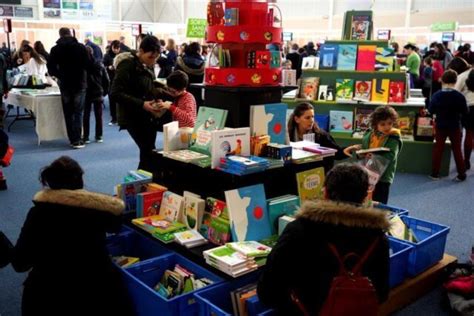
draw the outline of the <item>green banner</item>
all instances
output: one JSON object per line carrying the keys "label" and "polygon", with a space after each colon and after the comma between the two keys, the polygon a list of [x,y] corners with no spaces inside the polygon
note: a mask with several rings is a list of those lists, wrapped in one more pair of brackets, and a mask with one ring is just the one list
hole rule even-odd
{"label": "green banner", "polygon": [[441,22],[435,23],[431,25],[431,31],[434,32],[435,32],[456,31],[457,27],[457,23],[456,21],[453,21],[449,22]]}
{"label": "green banner", "polygon": [[62,8],[65,9],[78,9],[78,5],[77,0],[73,1],[75,0],[70,1],[72,0],[66,1],[68,0],[63,0],[62,3]]}
{"label": "green banner", "polygon": [[193,18],[189,18],[188,20],[186,33],[186,37],[189,38],[205,38],[205,33],[207,24],[207,20],[205,19]]}

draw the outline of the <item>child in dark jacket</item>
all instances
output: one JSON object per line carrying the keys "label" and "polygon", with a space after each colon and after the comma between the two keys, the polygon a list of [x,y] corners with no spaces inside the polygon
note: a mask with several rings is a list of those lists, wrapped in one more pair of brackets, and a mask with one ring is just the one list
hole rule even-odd
{"label": "child in dark jacket", "polygon": [[93,50],[90,46],[86,46],[89,57],[93,62],[93,65],[87,75],[87,86],[86,99],[84,107],[83,130],[83,140],[85,144],[90,143],[89,137],[90,127],[90,114],[93,106],[96,124],[95,129],[95,140],[100,143],[103,142],[103,132],[102,113],[104,96],[108,94],[110,83],[107,72],[103,64],[99,60],[95,60],[93,56]]}
{"label": "child in dark jacket", "polygon": [[462,132],[461,120],[468,112],[467,104],[464,95],[454,89],[457,79],[457,73],[453,70],[447,70],[443,75],[441,79],[442,83],[442,90],[437,92],[433,95],[428,109],[430,113],[435,115],[436,128],[435,139],[436,141],[433,149],[432,164],[432,172],[430,177],[435,180],[439,179],[439,173],[441,165],[441,160],[446,140],[449,136],[458,174],[453,181],[464,181],[466,178],[466,170],[461,148]]}

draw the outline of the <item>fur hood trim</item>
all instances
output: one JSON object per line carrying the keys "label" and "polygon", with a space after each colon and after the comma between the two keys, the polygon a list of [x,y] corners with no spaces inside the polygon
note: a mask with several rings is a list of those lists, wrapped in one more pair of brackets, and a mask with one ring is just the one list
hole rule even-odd
{"label": "fur hood trim", "polygon": [[125,60],[132,59],[133,59],[134,55],[130,52],[123,52],[125,53],[120,53],[117,55],[115,57],[113,61],[113,65],[115,69],[116,69],[121,62]]}
{"label": "fur hood trim", "polygon": [[119,215],[124,211],[125,206],[122,200],[108,195],[86,191],[87,190],[68,190],[62,189],[60,190],[46,189],[35,194],[33,201],[36,202],[59,204],[74,207],[99,210],[109,212],[115,215]]}
{"label": "fur hood trim", "polygon": [[380,229],[387,231],[390,226],[386,212],[372,208],[343,203],[339,203],[332,201],[306,201],[301,207],[297,215],[297,218],[304,218],[316,222],[320,222],[335,225],[341,225],[349,227]]}

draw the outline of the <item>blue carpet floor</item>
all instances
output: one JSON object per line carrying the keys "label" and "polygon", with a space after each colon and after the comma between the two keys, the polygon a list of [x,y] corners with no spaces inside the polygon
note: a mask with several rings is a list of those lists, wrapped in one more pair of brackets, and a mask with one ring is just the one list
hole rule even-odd
{"label": "blue carpet floor", "polygon": [[[32,196],[41,188],[38,179],[40,169],[62,155],[69,155],[80,163],[85,171],[86,189],[112,194],[114,184],[118,183],[126,172],[138,166],[138,150],[126,131],[119,132],[117,126],[104,126],[104,144],[92,143],[80,150],[72,150],[66,140],[46,142],[38,146],[32,121],[20,121],[15,123],[9,135],[16,152],[12,166],[3,170],[7,173],[8,191],[0,191],[0,227],[13,242],[17,239],[26,215],[32,204]],[[455,176],[453,167],[451,177],[437,181],[432,181],[425,175],[397,174],[391,189],[390,204],[409,209],[412,216],[447,225],[451,227],[446,248],[446,252],[458,257],[460,261],[466,261],[474,239],[474,172],[469,172],[467,182],[455,183],[449,180]],[[0,270],[0,316],[13,316],[20,315],[21,299],[21,286],[26,274],[16,274],[10,266]],[[449,315],[441,309],[442,291],[438,288],[411,305],[400,311],[395,315]],[[104,122],[108,122],[108,113],[104,113]],[[157,142],[157,147],[161,147],[161,136]]]}

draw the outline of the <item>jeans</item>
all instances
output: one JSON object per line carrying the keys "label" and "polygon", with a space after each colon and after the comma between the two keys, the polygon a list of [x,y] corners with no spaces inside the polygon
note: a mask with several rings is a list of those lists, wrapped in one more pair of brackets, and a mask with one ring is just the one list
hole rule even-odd
{"label": "jeans", "polygon": [[93,106],[94,113],[95,117],[95,140],[99,139],[103,134],[102,120],[103,104],[103,100],[97,100],[93,101],[87,100],[86,101],[84,109],[83,130],[83,139],[85,140],[89,139],[90,123],[90,115],[92,107]]}
{"label": "jeans", "polygon": [[145,122],[140,122],[141,124],[136,123],[127,125],[127,130],[128,132],[139,148],[140,154],[140,160],[139,164],[138,169],[141,169],[152,172],[153,170],[153,156],[152,151],[155,149],[156,135],[157,134],[156,129],[151,123]]}
{"label": "jeans", "polygon": [[82,120],[86,91],[82,90],[77,91],[63,90],[61,88],[61,96],[66,126],[67,132],[68,137],[71,144],[79,142],[81,140]]}
{"label": "jeans", "polygon": [[461,145],[462,135],[462,131],[460,128],[454,129],[444,129],[436,128],[435,138],[436,142],[433,148],[432,161],[432,175],[439,175],[441,164],[442,156],[446,140],[449,136],[457,170],[459,176],[464,176],[466,172],[464,160],[462,154]]}

